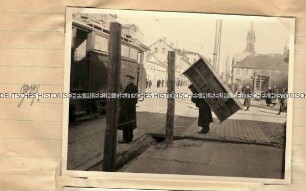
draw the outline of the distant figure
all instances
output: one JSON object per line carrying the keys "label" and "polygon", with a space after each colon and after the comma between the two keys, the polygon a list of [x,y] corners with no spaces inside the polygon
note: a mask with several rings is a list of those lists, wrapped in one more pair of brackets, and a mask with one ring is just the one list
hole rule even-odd
{"label": "distant figure", "polygon": [[244,102],[244,106],[245,106],[248,108],[244,111],[248,111],[251,105],[251,98],[252,90],[249,85],[245,85],[247,86],[245,87],[243,92],[245,97]]}
{"label": "distant figure", "polygon": [[273,90],[271,88],[270,86],[266,92],[266,96],[265,94],[266,98],[266,105],[269,106],[272,104],[272,94]]}
{"label": "distant figure", "polygon": [[136,79],[132,76],[128,75],[126,75],[127,81],[128,82],[126,87],[123,92],[124,95],[126,93],[129,97],[125,98],[121,98],[119,103],[120,107],[119,117],[118,118],[119,122],[118,127],[119,130],[123,130],[123,140],[118,142],[121,143],[128,143],[132,142],[133,138],[133,130],[137,128],[136,115],[136,105],[138,101],[137,96],[133,97],[133,95],[137,94],[138,92],[137,86],[134,84],[133,80]]}
{"label": "distant figure", "polygon": [[157,82],[157,88],[159,88],[161,83],[161,81],[159,79]]}
{"label": "distant figure", "polygon": [[[191,101],[197,105],[195,106],[199,108],[198,126],[202,128],[201,129],[199,132],[200,133],[204,133],[204,134],[208,133],[210,129],[209,125],[212,121],[213,122],[212,116],[211,109],[207,103],[203,98],[198,98],[193,96],[191,100]],[[199,93],[192,84],[188,87],[194,95]]]}
{"label": "distant figure", "polygon": [[241,89],[241,93],[244,93],[246,88],[246,85],[243,85]]}
{"label": "distant figure", "polygon": [[272,91],[273,94],[272,99],[272,103],[274,107],[278,102],[278,96],[277,95],[279,94],[279,90],[275,85]]}
{"label": "distant figure", "polygon": [[148,80],[146,78],[146,88],[148,88],[148,84],[149,84]]}
{"label": "distant figure", "polygon": [[283,112],[287,112],[287,100],[286,96],[287,92],[287,89],[284,89],[281,96],[280,101],[280,106],[278,115],[282,114],[280,113]]}
{"label": "distant figure", "polygon": [[164,87],[164,80],[162,80],[162,87]]}
{"label": "distant figure", "polygon": [[149,81],[149,89],[150,89],[152,85],[152,81],[150,79]]}

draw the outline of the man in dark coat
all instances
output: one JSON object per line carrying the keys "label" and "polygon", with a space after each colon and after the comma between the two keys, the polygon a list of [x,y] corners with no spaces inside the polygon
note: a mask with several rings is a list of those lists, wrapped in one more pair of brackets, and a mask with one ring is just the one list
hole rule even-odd
{"label": "man in dark coat", "polygon": [[244,106],[248,107],[247,108],[246,111],[248,111],[251,105],[251,98],[252,90],[249,85],[247,85],[244,90],[243,92],[245,97],[244,102]]}
{"label": "man in dark coat", "polygon": [[286,95],[288,91],[286,90],[288,89],[284,89],[282,95],[280,99],[280,106],[278,115],[282,114],[280,113],[282,112],[286,112],[287,110],[287,100]]}
{"label": "man in dark coat", "polygon": [[266,96],[265,94],[266,98],[266,105],[269,106],[270,106],[271,103],[272,105],[272,96],[273,90],[271,88],[270,86],[266,92]]}
{"label": "man in dark coat", "polygon": [[[210,129],[209,125],[212,121],[213,122],[212,116],[211,109],[207,103],[203,98],[200,98],[193,96],[191,100],[191,101],[197,105],[195,106],[199,108],[198,126],[202,128],[201,129],[199,132],[200,133],[208,133]],[[199,93],[192,84],[188,88],[190,89],[193,94],[197,94]]]}
{"label": "man in dark coat", "polygon": [[119,121],[118,128],[119,130],[123,130],[123,140],[118,142],[121,143],[128,143],[132,142],[133,138],[133,130],[137,128],[136,113],[136,105],[138,101],[137,96],[138,91],[137,86],[133,83],[134,77],[129,75],[126,75],[127,79],[127,85],[123,92],[123,95],[129,96],[127,97],[121,98],[119,104],[120,104]]}

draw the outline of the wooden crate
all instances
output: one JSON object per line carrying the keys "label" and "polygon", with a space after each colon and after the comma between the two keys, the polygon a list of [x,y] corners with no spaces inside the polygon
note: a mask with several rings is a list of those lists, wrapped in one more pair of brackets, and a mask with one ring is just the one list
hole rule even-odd
{"label": "wooden crate", "polygon": [[[223,81],[209,62],[208,60],[202,57],[191,66],[183,73],[190,81],[200,93],[214,93],[231,94],[232,92],[230,89]],[[216,115],[218,119],[222,122],[238,111],[238,110],[243,109],[243,105],[235,98],[230,97],[228,98],[207,98],[206,96],[205,100],[211,108]]]}

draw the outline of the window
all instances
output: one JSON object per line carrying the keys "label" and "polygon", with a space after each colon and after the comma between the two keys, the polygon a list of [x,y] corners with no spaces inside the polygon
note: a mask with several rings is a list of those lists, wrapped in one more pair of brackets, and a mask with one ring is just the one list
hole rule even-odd
{"label": "window", "polygon": [[154,52],[157,53],[158,53],[158,48],[154,48]]}
{"label": "window", "polygon": [[166,52],[166,48],[162,48],[162,54],[165,54]]}
{"label": "window", "polygon": [[236,75],[240,75],[240,69],[238,67],[236,70]]}
{"label": "window", "polygon": [[125,45],[122,44],[121,47],[121,56],[129,58],[129,47]]}
{"label": "window", "polygon": [[96,36],[95,38],[94,49],[101,51],[107,52],[108,50],[108,42],[107,38],[97,35]]}
{"label": "window", "polygon": [[138,59],[138,50],[134,48],[130,48],[130,58],[136,60]]}

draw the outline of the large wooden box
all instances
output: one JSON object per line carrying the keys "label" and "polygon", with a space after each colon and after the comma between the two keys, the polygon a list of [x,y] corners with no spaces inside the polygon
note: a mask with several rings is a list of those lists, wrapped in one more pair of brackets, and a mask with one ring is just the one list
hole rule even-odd
{"label": "large wooden box", "polygon": [[230,89],[223,81],[209,62],[208,60],[202,57],[191,66],[183,73],[190,81],[200,93],[211,93],[210,99],[207,95],[203,97],[208,104],[216,115],[218,119],[222,122],[228,118],[239,110],[243,109],[243,105],[237,99],[232,96],[224,96],[225,98],[213,98],[212,94],[225,95],[229,95],[233,93]]}

